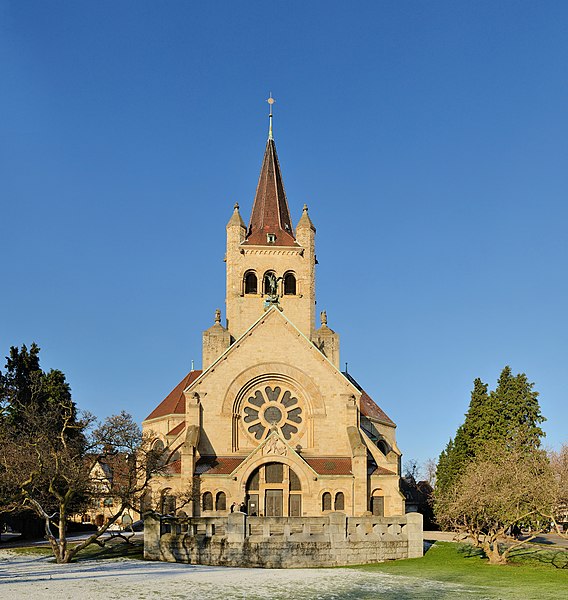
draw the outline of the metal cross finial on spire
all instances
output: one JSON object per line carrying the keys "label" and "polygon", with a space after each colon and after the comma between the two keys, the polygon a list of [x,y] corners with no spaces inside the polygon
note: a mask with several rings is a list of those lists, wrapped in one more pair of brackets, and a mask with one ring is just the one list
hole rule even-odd
{"label": "metal cross finial on spire", "polygon": [[273,141],[272,122],[273,115],[272,110],[272,105],[274,104],[275,100],[272,96],[271,92],[270,91],[268,100],[267,101],[270,107],[269,118],[269,134],[268,139]]}

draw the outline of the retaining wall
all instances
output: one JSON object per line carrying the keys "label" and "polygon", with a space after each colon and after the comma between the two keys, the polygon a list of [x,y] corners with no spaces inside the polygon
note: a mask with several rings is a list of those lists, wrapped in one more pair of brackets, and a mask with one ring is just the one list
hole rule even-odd
{"label": "retaining wall", "polygon": [[282,568],[337,566],[372,563],[388,560],[419,557],[423,555],[422,515],[414,513],[396,517],[348,517],[342,513],[334,513],[321,517],[249,517],[242,513],[233,513],[225,517],[203,517],[171,518],[152,513],[145,517],[145,558],[151,560],[222,566]]}

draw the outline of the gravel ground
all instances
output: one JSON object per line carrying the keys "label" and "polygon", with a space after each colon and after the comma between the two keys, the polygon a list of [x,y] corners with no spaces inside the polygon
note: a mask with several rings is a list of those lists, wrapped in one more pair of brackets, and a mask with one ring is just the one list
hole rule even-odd
{"label": "gravel ground", "polygon": [[297,569],[285,570],[229,568],[186,565],[123,559],[81,562],[69,565],[56,565],[50,557],[24,556],[0,550],[0,598],[76,600],[149,599],[258,599],[264,598],[294,600],[299,599],[352,599],[425,600],[451,598],[480,599],[493,597],[480,588],[472,590],[462,586],[354,569]]}

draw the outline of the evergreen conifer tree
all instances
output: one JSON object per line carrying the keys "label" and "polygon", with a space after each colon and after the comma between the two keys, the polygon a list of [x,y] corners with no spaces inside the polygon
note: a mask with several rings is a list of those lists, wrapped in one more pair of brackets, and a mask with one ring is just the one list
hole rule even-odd
{"label": "evergreen conifer tree", "polygon": [[537,449],[540,445],[540,438],[545,435],[539,424],[545,420],[540,411],[538,400],[538,392],[533,391],[534,383],[529,383],[525,373],[513,375],[510,367],[506,366],[501,373],[495,391],[488,392],[488,385],[479,378],[475,379],[469,407],[464,422],[458,429],[455,437],[440,454],[436,476],[436,493],[444,493],[455,485],[468,464],[481,454],[489,442],[510,447],[520,439],[527,443],[527,449]]}

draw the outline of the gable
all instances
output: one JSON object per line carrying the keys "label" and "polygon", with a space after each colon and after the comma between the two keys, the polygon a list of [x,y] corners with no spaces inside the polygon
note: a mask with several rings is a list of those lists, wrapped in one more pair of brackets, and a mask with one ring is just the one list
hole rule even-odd
{"label": "gable", "polygon": [[271,363],[287,364],[292,366],[296,366],[307,372],[316,366],[319,372],[335,379],[336,383],[358,396],[361,391],[334,366],[327,358],[284,314],[275,307],[271,307],[268,311],[259,318],[256,322],[206,369],[199,377],[192,381],[185,391],[189,392],[208,380],[223,364],[231,362],[239,362],[243,369],[257,365]]}

